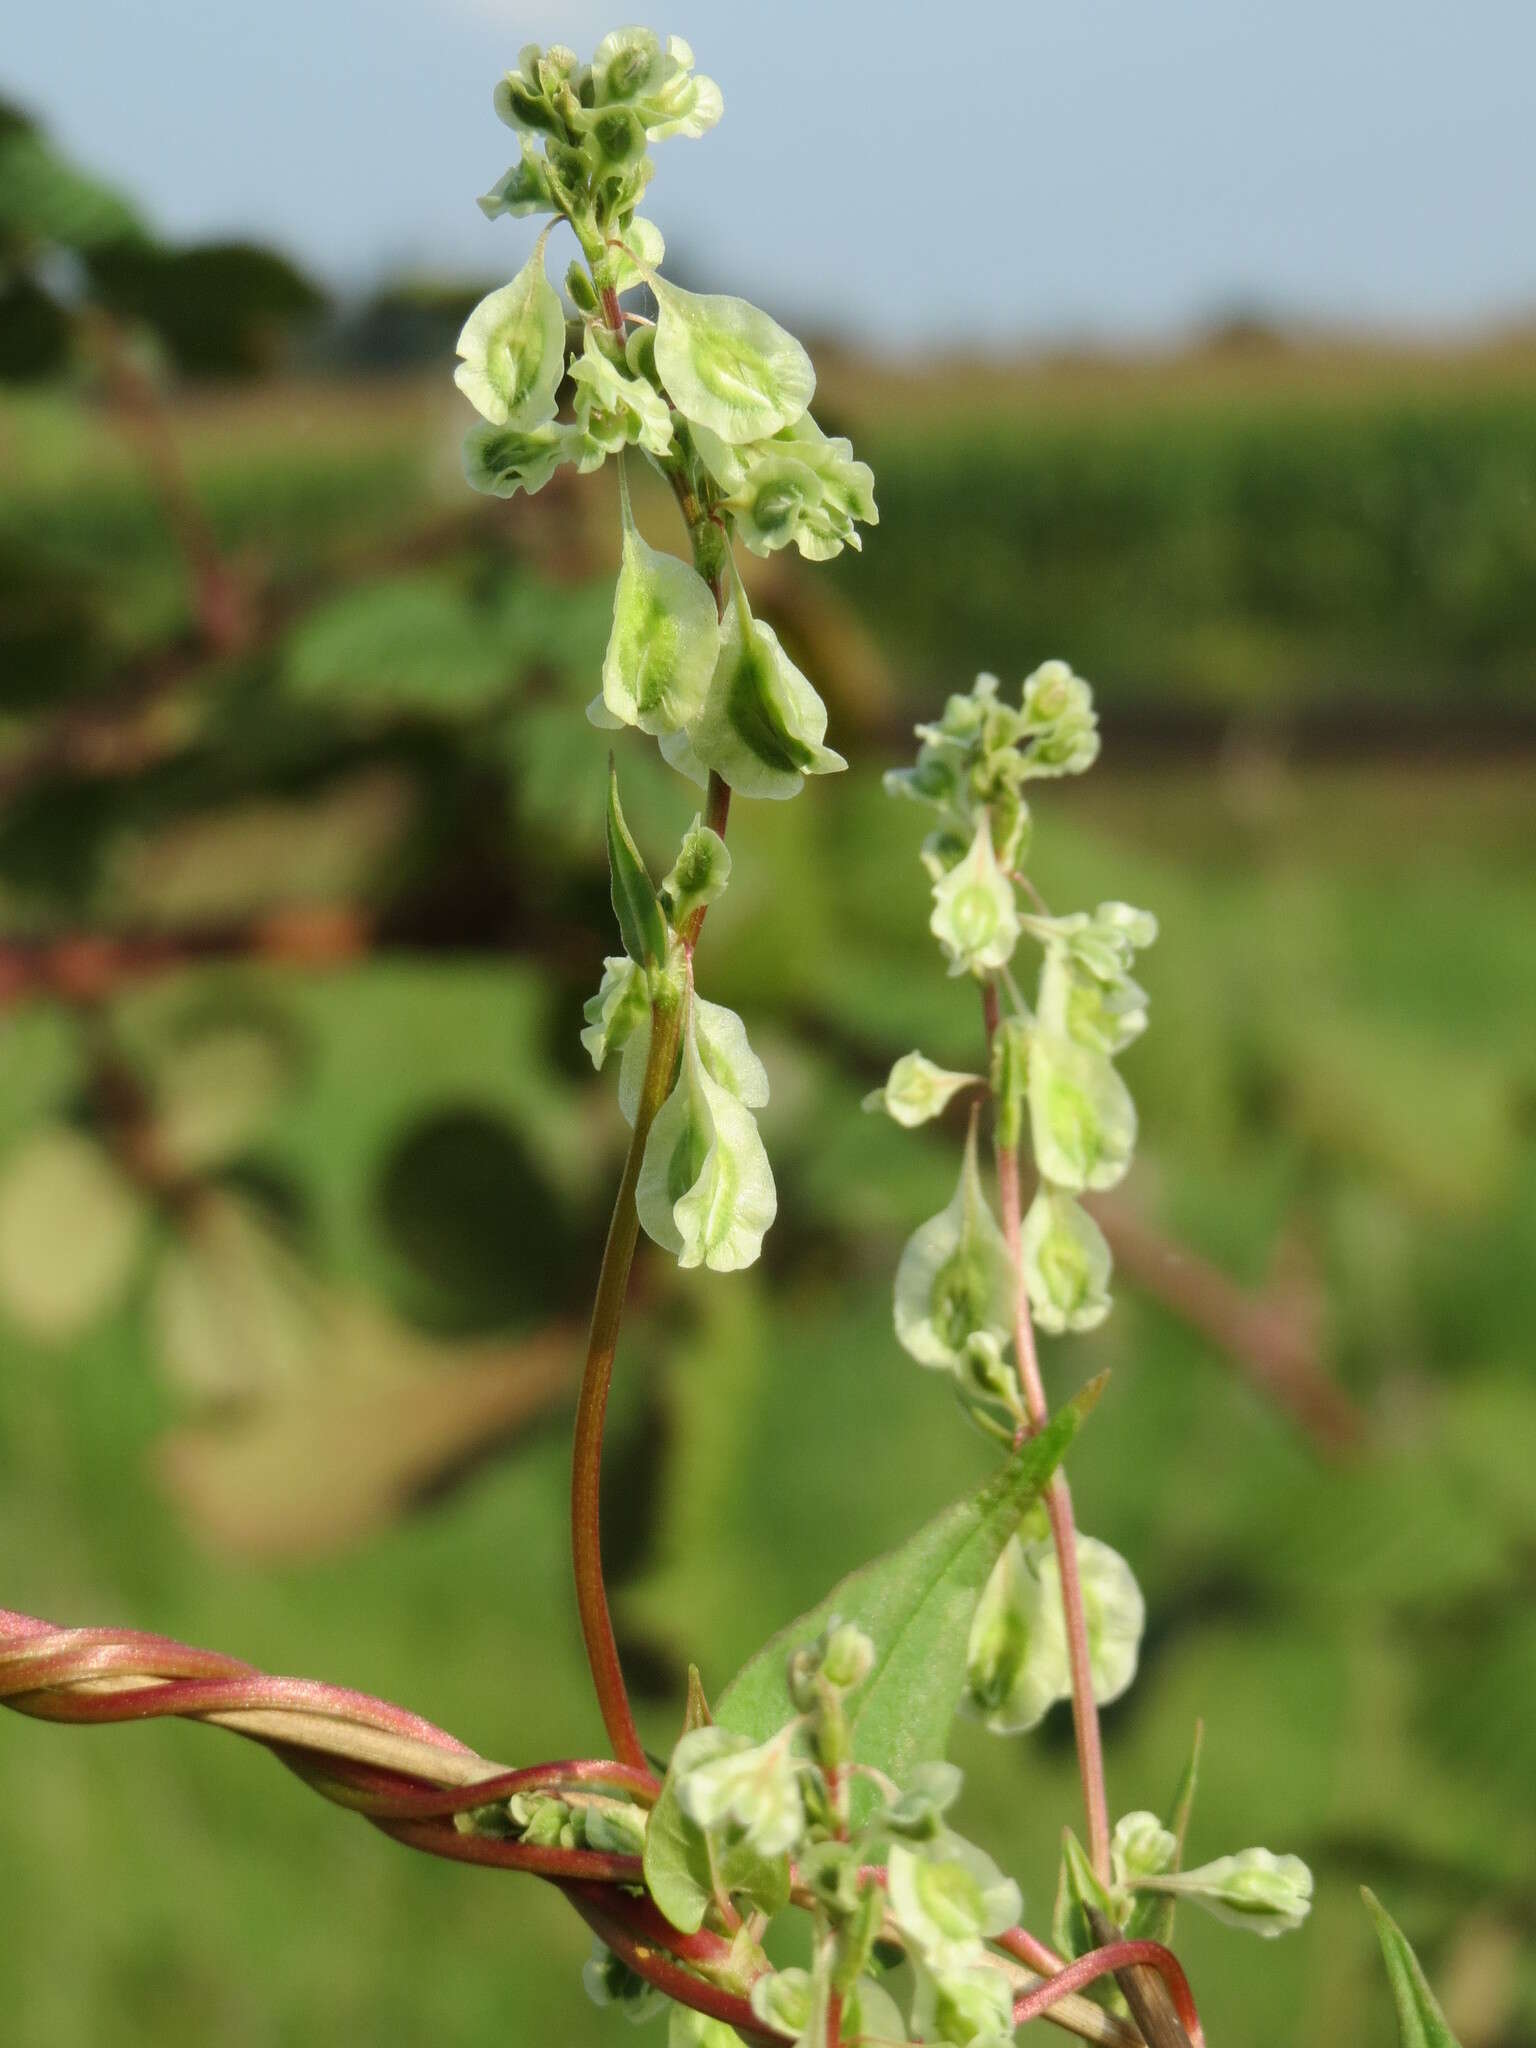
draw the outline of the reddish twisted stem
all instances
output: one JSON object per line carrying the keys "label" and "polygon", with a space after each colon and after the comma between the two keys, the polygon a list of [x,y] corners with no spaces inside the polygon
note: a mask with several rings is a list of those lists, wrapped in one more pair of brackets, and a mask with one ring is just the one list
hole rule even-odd
{"label": "reddish twisted stem", "polygon": [[[1069,1965],[1014,2002],[1014,2026],[1048,2015],[1051,2006],[1069,1992],[1078,1992],[1104,1976],[1140,1966],[1154,1968],[1163,1979],[1176,2010],[1194,2048],[1205,2048],[1204,2037],[1188,1979],[1172,1952],[1153,1941],[1122,1941],[1096,1949]],[[1013,1947],[1012,1937],[1005,1937],[1003,1945]]]}

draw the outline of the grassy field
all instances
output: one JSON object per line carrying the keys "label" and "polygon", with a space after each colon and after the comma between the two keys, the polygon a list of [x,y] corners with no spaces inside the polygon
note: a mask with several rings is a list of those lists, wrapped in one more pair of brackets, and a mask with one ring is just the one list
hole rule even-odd
{"label": "grassy field", "polygon": [[[1267,1948],[1187,1914],[1179,1934],[1212,2042],[1389,2044],[1392,2020],[1354,1886],[1372,1883],[1420,1943],[1467,2048],[1536,2043],[1536,1781],[1532,1326],[1536,1319],[1536,830],[1524,757],[1302,766],[1268,733],[1317,704],[1505,715],[1528,708],[1536,669],[1536,373],[1520,355],[1467,367],[1038,372],[1009,390],[1009,426],[986,438],[930,385],[830,382],[829,399],[868,430],[884,523],[836,579],[855,616],[829,624],[778,588],[787,630],[850,655],[827,685],[853,771],[792,806],[738,805],[734,880],[699,954],[705,992],[742,1009],[770,1066],[781,1220],[753,1274],[706,1282],[648,1261],[616,1393],[611,1521],[647,1737],[671,1741],[690,1656],[715,1690],[769,1631],[984,1470],[988,1454],[889,1334],[889,1276],[907,1230],[948,1198],[957,1132],[907,1134],[859,1113],[859,1096],[901,1050],[973,1064],[979,1020],[930,957],[916,813],[880,795],[890,727],[984,662],[1010,676],[1061,650],[1103,686],[1105,767],[1037,805],[1037,877],[1056,905],[1126,894],[1158,912],[1151,1031],[1126,1062],[1146,1132],[1131,1193],[1141,1218],[1249,1289],[1317,1308],[1319,1356],[1368,1421],[1362,1452],[1325,1458],[1188,1318],[1127,1280],[1105,1330],[1046,1351],[1055,1394],[1109,1366],[1112,1390],[1073,1456],[1082,1521],[1135,1560],[1152,1614],[1141,1678],[1105,1723],[1115,1808],[1162,1804],[1203,1714],[1208,1761],[1192,1835],[1197,1856],[1259,1841],[1314,1863],[1319,1904],[1305,1933]],[[316,974],[224,959],[122,994],[107,1007],[115,1043],[153,1067],[178,1018],[216,1006],[269,1020],[293,1055],[218,1183],[276,1215],[322,1283],[432,1337],[445,1375],[460,1353],[578,1312],[621,1139],[608,1088],[582,1071],[574,1034],[608,940],[596,821],[602,748],[580,718],[607,598],[536,590],[601,556],[611,507],[601,487],[553,515],[559,538],[529,567],[534,521],[448,541],[429,573],[517,653],[518,683],[466,708],[427,698],[385,726],[296,689],[292,629],[174,694],[145,771],[26,795],[0,826],[0,904],[13,934],[109,920],[175,932],[246,916],[283,843],[371,909],[373,946]],[[310,1797],[256,1752],[184,1727],[77,1732],[0,1722],[0,1972],[10,2041],[124,2048],[295,2048],[328,2035],[389,2048],[614,2039],[577,1984],[587,1941],[559,1900],[526,1881],[416,1859]],[[509,1763],[598,1743],[567,1587],[564,1430],[539,1427],[345,1548],[277,1560],[216,1545],[167,1478],[167,1442],[285,1421],[311,1487],[339,1489],[367,1454],[369,1369],[387,1403],[395,1355],[351,1364],[355,1432],[321,1427],[338,1372],[193,1389],[168,1371],[155,1277],[175,1233],[157,1218],[122,1293],[64,1344],[7,1329],[0,1382],[2,1600],[38,1614],[146,1626],[400,1699]],[[380,387],[345,397],[285,388],[193,408],[181,431],[223,543],[294,603],[465,509],[452,480],[452,410],[428,392]],[[52,400],[7,415],[0,620],[28,626],[7,686],[8,746],[24,750],[57,694],[94,693],[185,626],[183,581],[132,464],[98,422]],[[1020,1873],[1031,1924],[1048,1923],[1057,1830],[1077,1808],[1069,1729],[1003,1744],[963,1727],[967,1824]],[[0,1022],[0,1167],[45,1122],[92,1128],[87,1034],[62,1006],[33,1003]],[[657,857],[692,813],[633,743],[619,757],[639,830]],[[1137,752],[1149,709],[1219,711],[1239,738],[1185,759]],[[48,582],[92,595],[74,668],[63,622],[34,602]]]}

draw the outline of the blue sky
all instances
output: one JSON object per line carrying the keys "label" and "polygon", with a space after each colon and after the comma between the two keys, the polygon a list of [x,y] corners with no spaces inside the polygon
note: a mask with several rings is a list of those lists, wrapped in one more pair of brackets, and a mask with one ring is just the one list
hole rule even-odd
{"label": "blue sky", "polygon": [[[1161,338],[1213,311],[1254,304],[1310,318],[1439,331],[1536,310],[1536,4],[1510,0],[951,0],[939,7],[875,0],[775,0],[773,5],[678,0],[653,25],[687,35],[726,94],[726,120],[706,141],[664,144],[649,207],[696,277],[749,293],[788,317],[820,320],[902,348],[982,333],[994,342]],[[277,240],[335,281],[362,282],[393,266],[508,275],[526,251],[526,224],[482,222],[472,203],[516,153],[489,106],[492,83],[527,39],[567,41],[586,51],[619,16],[600,0],[61,0],[17,10],[0,57],[0,83],[47,116],[79,154],[131,185],[165,228],[187,235],[246,232]]]}

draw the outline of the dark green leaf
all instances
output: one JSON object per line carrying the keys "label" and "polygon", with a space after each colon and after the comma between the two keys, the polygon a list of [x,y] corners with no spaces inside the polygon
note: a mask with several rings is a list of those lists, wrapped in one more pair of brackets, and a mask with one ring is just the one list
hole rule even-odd
{"label": "dark green leaf", "polygon": [[818,1636],[831,1616],[855,1623],[871,1636],[878,1652],[874,1671],[848,1706],[854,1757],[900,1780],[917,1763],[942,1757],[964,1682],[967,1642],[975,1606],[1000,1553],[1029,1507],[1037,1500],[1104,1383],[1092,1382],[988,1482],[932,1520],[902,1547],[841,1581],[819,1605],[772,1639],[738,1674],[718,1704],[719,1723],[762,1741],[794,1715],[785,1681],[789,1653]]}
{"label": "dark green leaf", "polygon": [[658,896],[625,820],[620,803],[616,768],[610,756],[606,835],[610,869],[612,901],[626,953],[638,964],[661,961],[666,955],[667,931]]}
{"label": "dark green leaf", "polygon": [[1070,1960],[1086,1954],[1100,1944],[1089,1917],[1090,1909],[1109,1915],[1113,1906],[1110,1896],[1093,1871],[1090,1859],[1070,1827],[1063,1830],[1062,1856],[1053,1915],[1052,1938],[1060,1953]]}
{"label": "dark green leaf", "polygon": [[1409,1942],[1369,1888],[1362,1888],[1362,1896],[1375,1925],[1396,2003],[1403,2048],[1459,2048],[1456,2041]]}

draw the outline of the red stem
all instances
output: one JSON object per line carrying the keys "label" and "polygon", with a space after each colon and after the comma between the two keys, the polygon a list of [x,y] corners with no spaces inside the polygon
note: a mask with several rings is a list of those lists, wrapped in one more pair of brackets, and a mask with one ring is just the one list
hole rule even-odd
{"label": "red stem", "polygon": [[[1043,2016],[1065,1995],[1081,1990],[1104,1976],[1138,1965],[1156,1969],[1163,1979],[1193,2048],[1205,2048],[1202,2028],[1187,1977],[1173,1954],[1159,1943],[1148,1941],[1124,1941],[1093,1950],[1014,2002],[1014,2027]],[[1011,1946],[1011,1938],[1005,1937],[1002,1945]]]}
{"label": "red stem", "polygon": [[[1075,1736],[1093,1868],[1104,1886],[1112,1882],[1108,1807],[1099,1716],[1092,1683],[1091,1657],[1077,1556],[1075,1524],[1070,1489],[1065,1474],[1057,1470],[1044,1496],[1059,1570],[1071,1680]],[[1017,1148],[1000,1142],[996,1145],[996,1163],[1003,1232],[1015,1278],[1014,1331],[1018,1376],[1031,1428],[1037,1431],[1048,1421],[1049,1409],[1035,1343],[1021,1252],[1022,1209]],[[999,1001],[995,982],[987,981],[981,990],[989,1051],[999,1025]]]}

